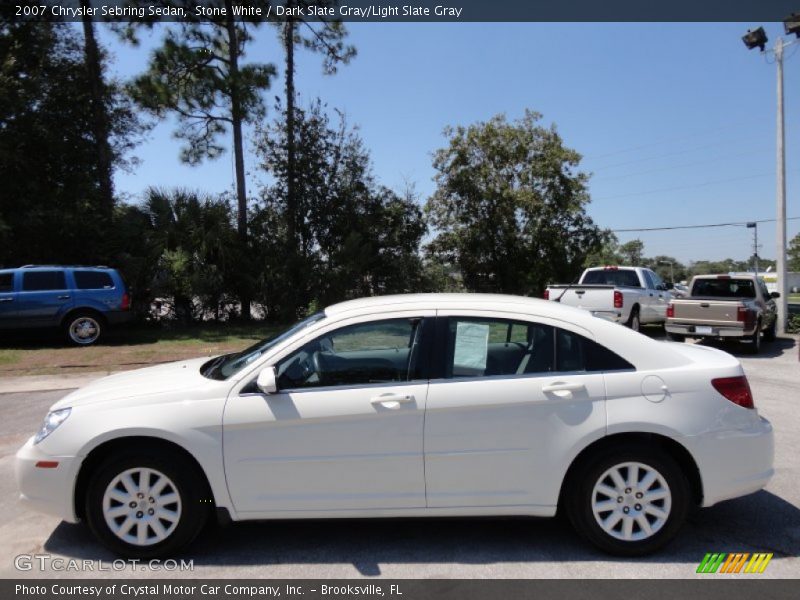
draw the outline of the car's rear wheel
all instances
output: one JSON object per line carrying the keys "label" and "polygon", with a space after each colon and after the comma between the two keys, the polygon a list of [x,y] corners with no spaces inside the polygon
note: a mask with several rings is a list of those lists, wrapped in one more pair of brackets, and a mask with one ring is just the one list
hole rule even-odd
{"label": "car's rear wheel", "polygon": [[634,306],[631,310],[629,318],[627,322],[627,326],[634,331],[640,331],[641,324],[640,319],[640,314],[638,306]]}
{"label": "car's rear wheel", "polygon": [[637,556],[652,553],[668,543],[676,534],[685,520],[689,506],[690,491],[688,483],[680,468],[668,455],[650,450],[642,446],[632,446],[603,453],[587,461],[574,473],[565,503],[569,518],[576,530],[595,546],[608,553],[625,556]]}
{"label": "car's rear wheel", "polygon": [[756,327],[754,333],[746,339],[749,341],[749,349],[752,354],[758,354],[761,349],[761,321],[756,322]]}
{"label": "car's rear wheel", "polygon": [[111,458],[101,465],[90,479],[85,510],[89,527],[102,544],[121,556],[143,559],[171,555],[192,541],[200,531],[207,520],[210,506],[206,484],[195,465],[179,455],[166,459],[154,455],[142,454]]}
{"label": "car's rear wheel", "polygon": [[672,333],[667,332],[667,339],[671,341],[678,342],[684,342],[686,338],[685,335]]}
{"label": "car's rear wheel", "polygon": [[102,318],[93,312],[87,311],[81,311],[69,315],[64,324],[67,341],[78,346],[87,346],[96,343],[101,337],[104,331],[104,324]]}
{"label": "car's rear wheel", "polygon": [[776,332],[777,320],[778,319],[774,318],[770,326],[764,331],[763,336],[763,340],[767,342],[774,342],[776,338]]}

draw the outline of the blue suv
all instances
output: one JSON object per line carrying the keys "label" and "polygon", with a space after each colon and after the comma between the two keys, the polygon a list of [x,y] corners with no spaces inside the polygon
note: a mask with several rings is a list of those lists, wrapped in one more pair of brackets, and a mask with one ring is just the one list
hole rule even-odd
{"label": "blue suv", "polygon": [[70,343],[82,346],[92,345],[101,338],[107,327],[130,320],[132,315],[130,311],[131,299],[124,281],[117,270],[105,267],[63,266],[41,266],[30,265],[19,268],[0,270],[0,329],[60,328]]}

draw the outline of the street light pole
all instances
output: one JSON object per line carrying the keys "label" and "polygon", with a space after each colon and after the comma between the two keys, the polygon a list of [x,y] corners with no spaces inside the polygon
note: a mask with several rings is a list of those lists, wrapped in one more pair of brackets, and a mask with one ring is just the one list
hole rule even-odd
{"label": "street light pole", "polygon": [[785,255],[786,257],[786,193],[785,160],[784,102],[783,69],[783,39],[779,37],[775,46],[774,51],[777,68],[777,192],[776,196],[777,208],[777,265],[777,292],[781,295],[777,300],[777,329],[780,334],[786,332],[787,318],[787,280]]}

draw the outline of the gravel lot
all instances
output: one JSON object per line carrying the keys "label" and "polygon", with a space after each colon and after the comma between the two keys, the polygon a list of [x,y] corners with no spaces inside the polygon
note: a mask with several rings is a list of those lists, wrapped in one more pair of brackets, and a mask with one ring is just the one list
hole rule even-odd
{"label": "gravel lot", "polygon": [[[759,357],[740,356],[749,377],[760,413],[772,421],[776,431],[776,475],[765,491],[695,512],[677,540],[660,554],[645,559],[621,560],[602,555],[581,542],[564,522],[554,519],[483,519],[341,520],[237,524],[208,530],[184,558],[194,560],[194,571],[168,573],[168,577],[203,577],[338,578],[343,577],[446,578],[692,578],[705,552],[775,552],[775,556],[762,577],[800,577],[800,405],[800,364],[795,340],[782,340],[766,347]],[[68,392],[0,393],[0,577],[158,577],[166,574],[140,570],[89,572],[42,570],[16,571],[13,557],[22,554],[48,554],[68,559],[89,560],[95,569],[108,565],[115,558],[94,542],[85,528],[27,511],[17,503],[13,475],[13,454],[36,428],[49,405]]]}

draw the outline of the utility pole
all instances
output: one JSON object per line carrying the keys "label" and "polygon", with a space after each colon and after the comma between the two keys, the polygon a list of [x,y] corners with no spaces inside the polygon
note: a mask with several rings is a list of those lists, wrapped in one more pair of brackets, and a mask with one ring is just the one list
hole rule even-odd
{"label": "utility pole", "polygon": [[754,228],[753,258],[755,275],[757,276],[759,271],[759,258],[758,253],[759,249],[758,242],[758,235],[757,222],[751,222],[747,224],[747,228]]}
{"label": "utility pole", "polygon": [[776,196],[777,208],[777,261],[776,265],[777,273],[777,292],[781,295],[777,300],[777,330],[781,335],[786,331],[787,319],[787,299],[786,248],[786,193],[785,160],[784,102],[783,69],[783,39],[779,37],[774,50],[777,67],[777,192]]}

